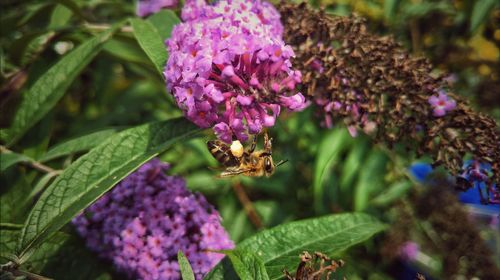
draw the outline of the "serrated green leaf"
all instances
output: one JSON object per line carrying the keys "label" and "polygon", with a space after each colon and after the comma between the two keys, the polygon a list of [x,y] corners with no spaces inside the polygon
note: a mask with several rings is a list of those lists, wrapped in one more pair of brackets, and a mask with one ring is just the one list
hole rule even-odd
{"label": "serrated green leaf", "polygon": [[150,16],[147,20],[153,24],[153,25],[157,30],[163,40],[164,40],[170,37],[173,28],[176,24],[180,23],[180,20],[174,12],[170,10],[166,10],[164,9]]}
{"label": "serrated green leaf", "polygon": [[17,170],[16,175],[17,179],[7,179],[8,185],[4,186],[2,181],[2,187],[5,187],[4,191],[0,197],[0,221],[3,223],[9,222],[14,223],[23,223],[26,216],[29,211],[29,209],[25,207],[23,203],[26,197],[26,194],[30,192],[32,188],[32,182],[36,176],[36,172],[28,172],[25,170]]}
{"label": "serrated green leaf", "polygon": [[[299,254],[303,251],[319,251],[331,256],[338,254],[348,248],[364,241],[368,239],[375,234],[385,229],[386,226],[376,219],[366,214],[360,213],[345,213],[293,222],[275,227],[261,232],[249,238],[238,244],[236,249],[246,250],[254,253],[262,259],[267,270],[270,279],[279,279],[283,276],[282,272],[284,268],[290,271],[294,271],[297,265]],[[204,278],[208,280],[223,279],[227,273],[227,268],[222,261]]]}
{"label": "serrated green leaf", "polygon": [[56,172],[49,172],[40,178],[34,187],[30,190],[29,195],[26,196],[26,193],[23,194],[23,199],[21,200],[23,201],[18,204],[20,208],[25,209],[26,213],[29,208],[30,210],[32,203],[33,205],[36,199],[42,192],[47,185],[51,180],[53,178],[59,174]]}
{"label": "serrated green leaf", "polygon": [[[51,278],[61,280],[94,279],[105,272],[105,267],[85,248],[85,244],[79,239],[66,233],[58,232],[47,240],[28,261],[19,268],[25,270]],[[9,226],[2,224],[0,227],[0,235],[2,239],[0,246],[2,253],[12,254],[15,249],[15,244],[20,234],[19,228],[14,228],[13,225]],[[5,263],[5,257],[1,261]]]}
{"label": "serrated green leaf", "polygon": [[29,90],[23,94],[22,100],[16,112],[11,126],[8,132],[8,137],[7,141],[10,145],[22,137],[24,133],[41,119],[51,110],[66,91],[77,76],[98,53],[102,47],[103,43],[109,39],[120,25],[116,26],[91,39],[77,47],[77,48],[62,58],[43,75],[39,78]]}
{"label": "serrated green leaf", "polygon": [[317,213],[325,213],[326,209],[324,201],[324,194],[323,183],[330,167],[332,163],[334,163],[340,152],[348,143],[347,139],[349,136],[345,130],[346,129],[336,129],[328,134],[322,141],[317,153],[314,171],[314,179],[313,183],[314,195],[314,206]]}
{"label": "serrated green leaf", "polygon": [[489,15],[493,10],[494,6],[498,4],[498,0],[482,0],[476,2],[473,8],[471,17],[470,30],[471,33],[475,32],[479,27],[482,24],[487,20]]}
{"label": "serrated green leaf", "polygon": [[178,262],[181,274],[183,280],[193,280],[195,279],[193,271],[191,266],[188,260],[181,250],[178,253]]}
{"label": "serrated green leaf", "polygon": [[230,259],[234,269],[240,279],[247,279],[258,280],[260,279],[265,280],[269,279],[264,263],[261,258],[249,251],[236,249],[238,250],[223,251]]}
{"label": "serrated green leaf", "polygon": [[160,153],[177,141],[193,135],[199,131],[192,123],[182,118],[160,122],[155,122],[128,129],[110,138],[71,164],[44,192],[31,211],[24,226],[18,245],[20,259],[24,260],[46,239],[72,219],[76,215],[91,204],[121,180],[141,165]]}
{"label": "serrated green leaf", "polygon": [[167,53],[166,48],[161,37],[156,29],[150,22],[138,18],[134,18],[130,20],[134,31],[134,35],[140,45],[149,58],[151,60],[161,76],[163,77],[163,69],[166,63],[168,57]]}
{"label": "serrated green leaf", "polygon": [[6,227],[3,222],[0,226],[0,264],[4,264],[12,259],[15,259],[15,255],[14,255],[16,243],[18,238],[18,234],[19,230],[17,229],[13,229],[9,226]]}
{"label": "serrated green leaf", "polygon": [[18,163],[25,162],[30,162],[34,160],[29,157],[24,155],[12,152],[2,152],[0,155],[0,172],[3,172],[8,168]]}
{"label": "serrated green leaf", "polygon": [[38,160],[42,162],[54,159],[63,156],[79,152],[86,151],[100,144],[110,137],[117,133],[117,129],[113,128],[94,132],[89,134],[72,139],[57,145],[53,147],[44,155]]}

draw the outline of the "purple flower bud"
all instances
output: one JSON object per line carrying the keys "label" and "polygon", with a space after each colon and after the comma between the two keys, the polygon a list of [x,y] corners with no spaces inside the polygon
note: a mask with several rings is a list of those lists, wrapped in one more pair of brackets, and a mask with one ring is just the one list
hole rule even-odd
{"label": "purple flower bud", "polygon": [[214,126],[214,131],[217,137],[218,138],[227,143],[230,143],[232,140],[232,134],[233,134],[230,127],[226,123],[222,122],[217,124]]}
{"label": "purple flower bud", "polygon": [[[168,176],[162,173],[170,167],[156,159],[145,164],[118,184],[115,188],[93,204],[84,213],[73,220],[76,229],[86,240],[87,246],[98,253],[102,257],[112,261],[117,269],[129,277],[135,279],[179,279],[180,275],[177,260],[177,253],[180,249],[185,253],[191,264],[195,273],[196,279],[200,279],[223,258],[222,254],[210,253],[206,250],[215,250],[232,249],[234,245],[221,225],[219,213],[199,194],[193,194],[186,189],[184,180],[179,177]],[[115,201],[116,197],[121,197],[121,201]],[[92,219],[97,215],[100,219]]]}
{"label": "purple flower bud", "polygon": [[282,96],[280,97],[281,103],[286,107],[291,110],[300,110],[304,109],[306,105],[305,98],[300,92],[290,97]]}

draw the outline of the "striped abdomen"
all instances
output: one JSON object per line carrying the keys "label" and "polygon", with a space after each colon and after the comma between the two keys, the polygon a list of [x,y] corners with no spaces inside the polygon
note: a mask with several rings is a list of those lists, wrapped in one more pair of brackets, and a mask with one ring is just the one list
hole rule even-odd
{"label": "striped abdomen", "polygon": [[240,162],[239,161],[232,153],[230,147],[223,142],[218,140],[212,140],[207,142],[207,145],[208,149],[214,158],[224,166],[226,167],[230,167],[239,166]]}

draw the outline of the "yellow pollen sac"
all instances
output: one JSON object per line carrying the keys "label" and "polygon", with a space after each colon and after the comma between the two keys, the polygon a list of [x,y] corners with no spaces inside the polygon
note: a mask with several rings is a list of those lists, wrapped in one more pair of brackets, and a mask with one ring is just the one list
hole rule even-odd
{"label": "yellow pollen sac", "polygon": [[241,157],[243,154],[244,150],[242,145],[240,141],[236,140],[237,141],[233,141],[230,147],[231,151],[232,154],[236,157]]}

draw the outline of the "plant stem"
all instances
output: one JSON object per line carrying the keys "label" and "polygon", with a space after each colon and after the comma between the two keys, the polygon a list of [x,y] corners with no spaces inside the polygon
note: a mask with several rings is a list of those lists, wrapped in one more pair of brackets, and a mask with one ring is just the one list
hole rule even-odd
{"label": "plant stem", "polygon": [[256,228],[259,229],[263,228],[263,224],[251,201],[245,191],[244,188],[239,181],[236,181],[232,186],[234,191],[243,207],[249,219]]}
{"label": "plant stem", "polygon": [[[62,172],[60,171],[62,170],[57,170],[50,167],[34,160],[32,159],[29,161],[25,161],[24,163],[36,170],[46,173],[52,173],[57,175]],[[12,153],[14,152],[10,150],[4,146],[0,146],[0,152],[3,153]]]}

